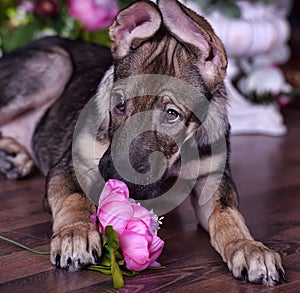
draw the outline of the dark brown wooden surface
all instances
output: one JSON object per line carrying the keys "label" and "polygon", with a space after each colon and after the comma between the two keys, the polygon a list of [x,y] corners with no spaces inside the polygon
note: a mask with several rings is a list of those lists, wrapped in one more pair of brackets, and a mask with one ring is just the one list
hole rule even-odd
{"label": "dark brown wooden surface", "polygon": [[[160,262],[168,267],[162,271],[146,271],[135,277],[125,279],[126,285],[122,292],[234,292],[300,292],[300,103],[298,102],[283,110],[289,131],[286,136],[277,138],[264,136],[236,136],[232,138],[232,172],[240,194],[240,207],[255,238],[281,253],[288,281],[287,283],[271,288],[251,284],[233,279],[220,257],[210,245],[207,233],[197,227],[193,211],[188,200],[165,217],[160,235],[166,242],[165,248],[160,258]],[[69,273],[61,269],[56,269],[50,264],[49,257],[36,255],[0,240],[0,292],[118,292],[112,289],[111,277],[90,271],[84,271]],[[51,234],[51,216],[42,209],[42,200],[44,193],[44,177],[36,175],[30,179],[21,181],[9,181],[0,176],[0,234],[39,250],[48,251]],[[300,73],[300,67],[291,61],[287,66]]]}
{"label": "dark brown wooden surface", "polygon": [[[266,292],[270,290],[276,292],[299,292],[300,284],[300,108],[298,103],[288,107],[284,112],[289,131],[286,136],[277,138],[262,136],[240,136],[232,138],[232,171],[240,193],[240,207],[254,236],[282,254],[288,282],[272,289],[250,284],[233,279],[218,254],[210,247],[208,234],[197,227],[193,212],[188,199],[179,207],[166,216],[160,234],[166,243],[160,262],[168,267],[162,271],[146,271],[133,278],[126,278],[126,286],[124,292],[211,292]],[[71,273],[56,269],[50,264],[48,256],[39,256],[23,250],[0,240],[0,292],[113,292],[110,277],[96,272],[86,271]],[[42,200],[44,193],[44,178],[36,174],[33,178],[21,181],[10,181],[0,178],[0,234],[18,241],[35,249],[48,251],[51,233],[51,216],[42,209]]]}

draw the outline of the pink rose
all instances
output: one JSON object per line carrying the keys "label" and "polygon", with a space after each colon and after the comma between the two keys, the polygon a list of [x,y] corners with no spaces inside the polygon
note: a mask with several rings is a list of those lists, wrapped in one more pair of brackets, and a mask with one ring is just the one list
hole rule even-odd
{"label": "pink rose", "polygon": [[47,16],[55,16],[58,12],[59,7],[57,2],[53,0],[38,0],[36,4],[36,10],[40,15]]}
{"label": "pink rose", "polygon": [[98,29],[102,29],[106,28],[112,24],[115,17],[119,10],[118,3],[114,0],[70,0],[69,5],[69,13],[81,22],[87,30],[93,31]]}
{"label": "pink rose", "polygon": [[25,11],[30,14],[31,13],[33,12],[35,8],[35,4],[31,1],[27,0],[22,0],[18,5],[17,7],[24,10]]}
{"label": "pink rose", "polygon": [[100,197],[97,214],[92,216],[92,220],[96,223],[96,218],[98,218],[101,231],[105,231],[106,226],[112,226],[117,233],[118,233],[120,245],[124,258],[126,266],[129,270],[139,271],[143,270],[150,266],[155,266],[159,265],[156,261],[163,249],[164,243],[157,235],[157,231],[159,228],[158,219],[156,215],[133,201],[134,200],[129,199],[129,192],[125,183],[111,178],[106,184]]}

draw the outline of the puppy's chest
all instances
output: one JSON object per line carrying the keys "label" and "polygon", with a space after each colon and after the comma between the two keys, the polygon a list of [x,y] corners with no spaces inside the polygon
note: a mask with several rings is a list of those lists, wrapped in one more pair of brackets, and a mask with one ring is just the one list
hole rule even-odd
{"label": "puppy's chest", "polygon": [[0,131],[4,137],[9,137],[14,138],[21,146],[25,147],[31,157],[33,157],[33,154],[31,142],[36,128],[44,114],[50,105],[51,103],[44,105],[37,108],[29,111],[17,117],[11,121],[5,124],[0,126]]}

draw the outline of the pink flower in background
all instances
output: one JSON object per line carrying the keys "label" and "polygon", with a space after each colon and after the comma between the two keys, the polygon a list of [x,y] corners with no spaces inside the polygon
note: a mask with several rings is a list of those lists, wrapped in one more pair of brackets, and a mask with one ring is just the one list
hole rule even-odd
{"label": "pink flower in background", "polygon": [[115,17],[119,10],[118,3],[114,0],[70,0],[69,5],[69,10],[70,14],[80,21],[84,26],[88,30],[92,31],[106,28],[112,24]]}
{"label": "pink flower in background", "polygon": [[30,14],[31,13],[33,12],[35,8],[35,4],[31,1],[27,0],[22,0],[24,1],[20,1],[17,7],[24,10],[25,11]]}
{"label": "pink flower in background", "polygon": [[38,0],[36,4],[36,10],[40,15],[47,16],[53,16],[57,14],[58,10],[59,7],[57,2],[53,0]]}
{"label": "pink flower in background", "polygon": [[98,218],[101,231],[104,232],[107,226],[112,226],[114,230],[118,233],[120,245],[124,258],[126,266],[129,270],[139,271],[143,270],[150,266],[155,266],[159,265],[156,261],[162,251],[165,242],[157,236],[157,231],[159,228],[159,224],[157,216],[129,198],[129,192],[125,183],[111,178],[106,184],[100,197],[97,214],[92,216],[93,223],[96,223],[96,219]]}

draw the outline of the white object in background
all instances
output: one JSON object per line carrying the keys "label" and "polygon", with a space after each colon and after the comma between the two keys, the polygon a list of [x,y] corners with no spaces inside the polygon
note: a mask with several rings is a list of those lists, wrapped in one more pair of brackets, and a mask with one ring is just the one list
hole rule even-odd
{"label": "white object in background", "polygon": [[[288,89],[291,87],[285,81],[283,76],[279,69],[273,70],[270,69],[275,64],[281,64],[288,60],[290,52],[287,46],[287,42],[290,36],[290,27],[287,16],[291,8],[292,0],[275,0],[274,3],[267,5],[259,2],[241,1],[237,1],[241,11],[241,18],[235,19],[222,15],[219,11],[215,11],[205,17],[211,24],[217,34],[223,42],[229,58],[229,64],[228,73],[225,82],[228,93],[229,104],[228,113],[232,131],[233,134],[242,134],[255,133],[278,136],[283,135],[287,132],[282,116],[276,105],[255,105],[245,98],[233,85],[233,78],[239,73],[239,69],[236,65],[235,60],[244,60],[246,65],[248,58],[251,58],[251,63],[248,67],[248,76],[241,87],[252,89],[256,86],[261,90],[274,89]],[[188,0],[182,2],[201,15],[204,14],[199,5],[196,1]],[[274,79],[272,82],[271,76],[263,78],[259,84],[257,84],[257,78],[271,73]],[[280,85],[275,84],[280,80]],[[280,50],[280,54],[275,52]],[[265,67],[269,70],[264,71]],[[262,85],[265,81],[267,84]]]}
{"label": "white object in background", "polygon": [[293,88],[290,84],[286,83],[284,75],[281,70],[277,67],[271,66],[265,67],[258,67],[251,70],[249,74],[239,80],[238,85],[239,90],[243,93],[249,95],[254,92],[260,95],[266,95],[270,93],[274,95],[279,95],[282,93],[287,93],[291,92]]}
{"label": "white object in background", "polygon": [[275,104],[263,105],[257,105],[252,103],[241,95],[232,84],[232,81],[239,70],[235,65],[235,60],[230,60],[228,70],[227,77],[225,80],[226,89],[230,98],[230,103],[228,107],[228,116],[231,127],[231,134],[262,134],[274,136],[279,136],[287,134],[287,129],[283,122],[283,118]]}

